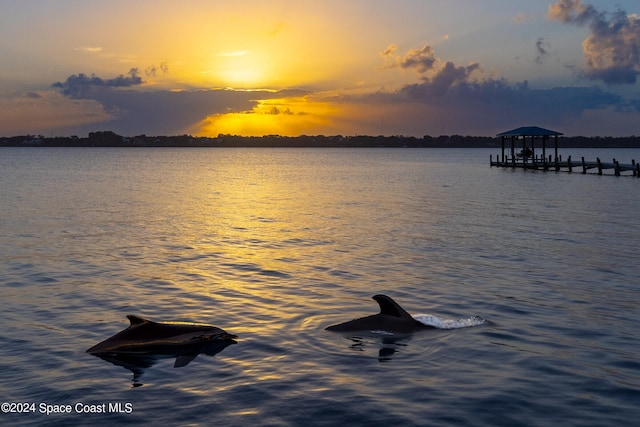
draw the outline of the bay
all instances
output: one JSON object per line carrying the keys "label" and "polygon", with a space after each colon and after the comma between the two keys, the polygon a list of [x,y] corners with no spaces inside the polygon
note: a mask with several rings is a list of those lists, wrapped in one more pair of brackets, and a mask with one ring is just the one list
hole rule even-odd
{"label": "bay", "polygon": [[[640,415],[640,357],[640,293],[638,289],[640,180],[635,178],[489,168],[490,149],[271,149],[1,148],[0,153],[0,325],[0,393],[3,402],[35,404],[35,411],[2,413],[4,425],[89,425],[161,423],[171,425],[390,425],[631,425]],[[161,359],[137,373],[87,354],[84,350],[128,326],[127,313],[159,321],[179,320],[213,324],[239,336],[237,342],[214,356],[202,354],[186,366],[174,369],[172,359]],[[479,315],[486,323],[466,328],[428,331],[406,337],[346,337],[323,330],[326,326],[379,311],[371,295],[387,293],[411,313],[427,313],[449,321]],[[615,158],[625,163],[640,159],[638,150],[583,150],[563,155]],[[71,405],[71,414],[42,414],[39,405]],[[114,410],[96,414],[82,412],[104,404]]]}

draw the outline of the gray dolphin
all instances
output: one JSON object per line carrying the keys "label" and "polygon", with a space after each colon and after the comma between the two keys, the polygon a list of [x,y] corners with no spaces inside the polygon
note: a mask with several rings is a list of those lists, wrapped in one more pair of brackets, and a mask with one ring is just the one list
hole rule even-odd
{"label": "gray dolphin", "polygon": [[200,353],[212,353],[211,348],[215,346],[216,350],[213,354],[220,351],[230,344],[235,344],[237,336],[212,325],[177,322],[158,323],[133,315],[127,315],[131,325],[124,330],[88,349],[88,353],[104,358],[118,357],[123,358],[150,355],[164,355],[169,357],[176,356],[176,362],[175,367],[185,366]]}
{"label": "gray dolphin", "polygon": [[380,313],[327,327],[325,330],[339,332],[362,332],[381,331],[399,334],[407,334],[427,329],[433,329],[433,327],[424,324],[415,319],[391,298],[385,295],[374,295],[373,298],[380,306]]}

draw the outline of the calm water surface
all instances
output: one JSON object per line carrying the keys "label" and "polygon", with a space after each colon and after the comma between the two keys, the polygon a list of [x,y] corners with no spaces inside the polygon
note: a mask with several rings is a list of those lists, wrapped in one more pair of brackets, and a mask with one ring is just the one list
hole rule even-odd
{"label": "calm water surface", "polygon": [[[592,426],[633,425],[640,417],[640,292],[639,288],[640,180],[629,177],[514,171],[488,167],[489,156],[498,150],[378,149],[81,149],[0,148],[0,394],[3,402],[35,404],[35,412],[0,414],[2,425],[107,425],[112,423],[178,425],[339,425]],[[173,359],[160,359],[135,372],[85,353],[86,349],[127,327],[127,313],[162,321],[176,320],[211,323],[239,336],[238,341],[214,356],[202,354],[185,367],[173,368]],[[346,337],[323,330],[330,324],[377,312],[374,293],[389,294],[411,313],[428,313],[446,320],[480,315],[487,320],[483,325],[461,329],[435,330],[396,339],[380,336]],[[574,150],[573,156],[640,160],[639,150]],[[88,414],[76,413],[76,404],[98,405],[121,404],[122,413]],[[72,406],[72,414],[41,414],[39,404]]]}

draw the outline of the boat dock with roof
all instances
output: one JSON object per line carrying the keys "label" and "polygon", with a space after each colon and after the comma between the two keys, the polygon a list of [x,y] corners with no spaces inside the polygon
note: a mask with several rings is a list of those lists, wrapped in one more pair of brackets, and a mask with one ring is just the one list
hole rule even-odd
{"label": "boat dock with roof", "polygon": [[[605,162],[598,158],[594,161],[587,161],[583,156],[579,161],[570,157],[564,160],[558,154],[558,138],[562,133],[534,126],[516,128],[496,135],[501,138],[501,154],[494,159],[490,155],[490,166],[528,169],[548,171],[550,170],[572,172],[579,169],[584,174],[591,170],[597,170],[597,175],[602,175],[604,170],[613,170],[615,176],[619,176],[624,172],[631,172],[632,176],[640,178],[640,164],[631,159],[631,164],[623,164],[614,158],[612,162]],[[554,154],[547,155],[547,144],[553,139]],[[521,142],[521,148],[516,146],[516,141]],[[541,142],[536,149],[536,141]]]}

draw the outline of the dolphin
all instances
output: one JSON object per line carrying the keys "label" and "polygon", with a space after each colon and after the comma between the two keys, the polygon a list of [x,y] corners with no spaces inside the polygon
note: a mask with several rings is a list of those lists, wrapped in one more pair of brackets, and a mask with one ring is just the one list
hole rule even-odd
{"label": "dolphin", "polygon": [[338,324],[327,327],[326,330],[337,332],[366,332],[381,331],[396,334],[408,334],[419,331],[429,329],[435,328],[420,322],[414,318],[390,297],[385,295],[378,294],[372,297],[380,305],[380,313]]}
{"label": "dolphin", "polygon": [[176,357],[175,367],[185,366],[201,352],[212,356],[229,345],[236,343],[236,336],[212,325],[177,322],[158,323],[133,315],[127,315],[131,326],[88,349],[86,352],[113,362],[113,359],[141,361],[161,356],[168,357]]}

